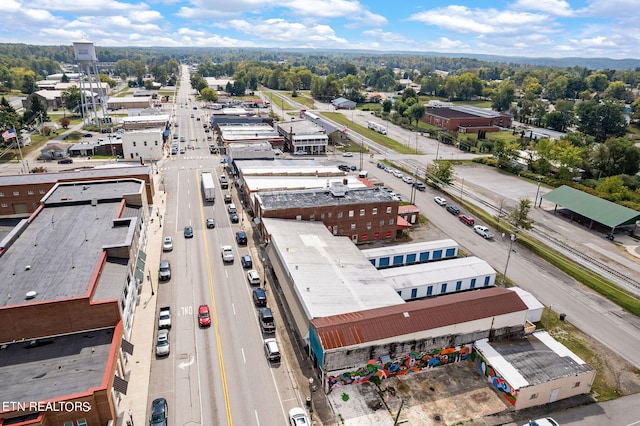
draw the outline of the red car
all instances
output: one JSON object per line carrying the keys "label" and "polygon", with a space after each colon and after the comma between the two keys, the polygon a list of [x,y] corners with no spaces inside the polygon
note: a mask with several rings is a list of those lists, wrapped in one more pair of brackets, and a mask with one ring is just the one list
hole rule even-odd
{"label": "red car", "polygon": [[469,226],[473,226],[475,222],[474,218],[470,216],[461,214],[463,215],[459,215],[459,220]]}
{"label": "red car", "polygon": [[198,318],[199,326],[202,327],[209,327],[211,324],[211,318],[210,311],[208,305],[204,304],[199,306],[198,314]]}

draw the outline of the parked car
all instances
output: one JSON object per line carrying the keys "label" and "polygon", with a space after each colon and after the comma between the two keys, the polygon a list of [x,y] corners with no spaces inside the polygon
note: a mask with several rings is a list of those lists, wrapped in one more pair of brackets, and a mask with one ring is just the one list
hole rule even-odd
{"label": "parked car", "polygon": [[254,304],[257,307],[265,307],[267,303],[266,293],[263,289],[258,287],[253,289],[252,296]]}
{"label": "parked car", "polygon": [[227,206],[227,210],[230,215],[236,213],[237,213],[237,209],[235,204],[234,203],[231,203]]}
{"label": "parked car", "polygon": [[163,356],[167,356],[170,354],[169,331],[168,329],[162,329],[158,331],[156,345],[156,356],[160,357]]}
{"label": "parked car", "polygon": [[225,204],[229,204],[232,203],[232,195],[229,193],[225,193],[223,197],[224,198],[224,202]]}
{"label": "parked car", "polygon": [[300,407],[296,407],[289,410],[289,422],[290,426],[310,426],[311,423],[304,409]]}
{"label": "parked car", "polygon": [[151,407],[150,426],[166,426],[168,417],[168,406],[167,402],[165,398],[158,398],[153,400]]}
{"label": "parked car", "polygon": [[351,152],[345,152],[341,155],[344,157],[353,157],[353,153]]}
{"label": "parked car", "polygon": [[252,269],[247,272],[247,278],[250,285],[260,285],[261,283],[261,279],[259,274],[256,269]]}
{"label": "parked car", "polygon": [[424,192],[426,189],[426,185],[423,183],[419,181],[415,181],[413,184],[414,187],[419,191]]}
{"label": "parked car", "polygon": [[356,171],[357,169],[358,168],[354,165],[351,165],[350,168],[351,171]]}
{"label": "parked car", "polygon": [[198,313],[198,323],[200,327],[209,327],[211,324],[211,317],[210,313],[209,306],[205,304],[199,306]]}
{"label": "parked car", "polygon": [[184,231],[184,237],[187,238],[192,238],[194,234],[193,233],[193,228],[190,226],[185,226]]}
{"label": "parked car", "polygon": [[83,136],[83,137],[87,137],[88,138],[93,137],[93,134],[89,133],[85,133]]}
{"label": "parked car", "polygon": [[522,426],[559,426],[559,423],[552,418],[548,417],[544,418],[542,418],[534,420],[531,420],[524,425]]}
{"label": "parked car", "polygon": [[229,245],[223,245],[221,248],[221,253],[222,259],[224,263],[233,263],[234,261],[234,256],[232,247]]}
{"label": "parked car", "polygon": [[453,215],[457,216],[460,214],[460,210],[457,206],[453,205],[450,205],[446,207],[447,208],[445,209]]}
{"label": "parked car", "polygon": [[435,196],[437,197],[434,197],[434,201],[441,206],[446,206],[447,204],[447,200],[439,196]]}
{"label": "parked car", "polygon": [[252,260],[251,256],[248,254],[243,254],[241,257],[241,264],[243,268],[248,269],[253,267]]}
{"label": "parked car", "polygon": [[479,235],[486,239],[493,239],[495,235],[486,226],[479,225],[475,225],[474,227],[474,231]]}
{"label": "parked car", "polygon": [[459,220],[469,226],[473,226],[475,224],[475,220],[473,217],[466,215],[462,214],[460,215],[459,216]]}
{"label": "parked car", "polygon": [[238,223],[239,221],[239,217],[236,213],[232,213],[230,216],[231,222],[234,223]]}
{"label": "parked car", "polygon": [[341,171],[348,172],[350,171],[350,166],[345,164],[341,164],[337,166]]}
{"label": "parked car", "polygon": [[212,218],[207,218],[206,221],[206,227],[209,229],[215,228],[215,220]]}
{"label": "parked car", "polygon": [[248,242],[248,240],[246,232],[242,231],[237,231],[239,232],[236,232],[235,236],[237,244],[242,246],[246,246]]}
{"label": "parked car", "polygon": [[269,338],[264,340],[264,347],[265,353],[267,360],[273,363],[281,362],[280,361],[281,356],[277,342],[275,338]]}
{"label": "parked car", "polygon": [[61,158],[63,159],[58,160],[58,164],[69,164],[73,163],[73,160],[71,158],[67,157],[65,158]]}
{"label": "parked car", "polygon": [[383,163],[379,162],[375,165],[378,167],[376,168],[385,169],[386,165]]}
{"label": "parked car", "polygon": [[161,260],[159,268],[159,280],[162,281],[169,280],[171,277],[171,269],[170,262],[167,260]]}
{"label": "parked car", "polygon": [[404,176],[402,179],[402,181],[408,184],[413,184],[415,181],[415,179],[411,177],[407,176]]}
{"label": "parked car", "polygon": [[165,252],[170,251],[174,250],[173,249],[172,237],[168,236],[164,238],[163,243],[163,251]]}

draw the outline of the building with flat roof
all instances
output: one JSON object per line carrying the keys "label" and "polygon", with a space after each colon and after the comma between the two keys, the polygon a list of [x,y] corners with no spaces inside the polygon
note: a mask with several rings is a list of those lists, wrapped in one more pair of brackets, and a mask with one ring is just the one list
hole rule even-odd
{"label": "building with flat roof", "polygon": [[164,137],[164,128],[157,127],[155,128],[147,128],[128,131],[122,134],[121,142],[124,159],[138,161],[157,161],[163,159]]}
{"label": "building with flat roof", "polygon": [[328,137],[324,128],[312,121],[304,119],[295,120],[280,122],[276,123],[277,132],[284,137],[284,150],[291,152],[295,155],[324,155],[327,153]]}
{"label": "building with flat roof", "polygon": [[[77,404],[90,407],[60,412],[18,405],[0,412],[0,419],[32,418],[34,425],[63,424],[68,421],[105,425],[117,418],[118,392],[126,392],[127,353],[132,353],[132,345],[125,340],[130,336],[135,311],[144,277],[146,255],[143,250],[147,239],[149,209],[144,181],[132,177],[113,180],[58,182],[45,194],[36,210],[26,219],[21,220],[0,242],[0,324],[0,343],[4,352],[0,358],[1,396],[3,401],[38,401]],[[29,375],[23,372],[31,367]]]}
{"label": "building with flat roof", "polygon": [[109,110],[130,109],[142,109],[151,107],[153,104],[153,100],[151,96],[136,97],[132,96],[127,96],[123,97],[112,97],[108,99],[107,103],[107,107]]}
{"label": "building with flat roof", "polygon": [[322,222],[313,222],[264,218],[263,223],[269,239],[266,249],[271,267],[278,280],[279,288],[287,302],[298,335],[307,340],[310,319],[405,303],[352,243],[348,238],[335,237]]}
{"label": "building with flat roof", "polygon": [[243,123],[239,124],[233,123],[218,123],[217,127],[219,134],[219,143],[225,147],[231,144],[238,143],[245,143],[268,142],[273,148],[283,148],[283,139],[273,127],[266,123]]}
{"label": "building with flat roof", "polygon": [[170,119],[170,115],[166,114],[159,114],[155,115],[149,115],[129,116],[120,118],[124,130],[152,129],[160,128],[164,129],[168,126]]}
{"label": "building with flat roof", "polygon": [[[261,220],[268,218],[274,218],[313,222],[317,221],[323,223],[332,234],[338,236],[347,236],[356,244],[380,240],[395,240],[398,227],[398,201],[394,200],[390,194],[379,187],[352,188],[343,183],[335,183],[327,187],[319,189],[292,191],[259,192],[254,197],[254,215]],[[268,234],[262,226],[262,235]]]}
{"label": "building with flat roof", "polygon": [[474,360],[479,370],[504,398],[516,410],[543,405],[567,398],[589,393],[595,378],[596,372],[580,358],[559,342],[554,339],[545,331],[537,331],[523,338],[503,341],[492,341],[486,338],[475,342]]}
{"label": "building with flat roof", "polygon": [[361,250],[363,255],[378,269],[410,265],[417,263],[421,263],[456,258],[458,255],[459,244],[451,239],[442,239],[444,240],[426,241],[400,244]]}
{"label": "building with flat roof", "polygon": [[452,132],[471,133],[476,133],[481,130],[489,132],[494,132],[498,131],[502,128],[510,128],[512,121],[512,116],[486,109],[468,106],[433,107],[427,106],[423,120],[424,121],[435,126],[440,127]]}
{"label": "building with flat roof", "polygon": [[0,175],[0,217],[27,217],[39,208],[41,199],[59,182],[106,180],[112,179],[127,178],[139,179],[144,182],[146,200],[146,204],[152,204],[154,191],[152,179],[151,167],[144,165],[129,165],[122,163],[114,163],[111,167],[83,169],[44,173],[9,175]]}

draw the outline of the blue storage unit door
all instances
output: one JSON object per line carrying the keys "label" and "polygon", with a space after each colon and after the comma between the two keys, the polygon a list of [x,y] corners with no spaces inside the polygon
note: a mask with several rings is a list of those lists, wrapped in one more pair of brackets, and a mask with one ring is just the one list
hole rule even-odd
{"label": "blue storage unit door", "polygon": [[419,259],[421,262],[425,262],[429,260],[429,258],[430,252],[426,251],[428,252],[421,252],[419,255]]}
{"label": "blue storage unit door", "polygon": [[471,279],[471,283],[470,288],[473,288],[471,289],[475,288],[476,282],[476,278],[472,278],[474,279]]}
{"label": "blue storage unit door", "polygon": [[389,266],[390,260],[390,258],[388,257],[383,257],[379,259],[379,266],[380,268],[384,267]]}
{"label": "blue storage unit door", "polygon": [[490,283],[490,276],[486,276],[484,280],[484,286],[488,286]]}
{"label": "blue storage unit door", "polygon": [[446,250],[446,254],[445,254],[447,258],[455,256],[456,250],[455,248],[449,248]]}
{"label": "blue storage unit door", "polygon": [[394,266],[398,265],[402,265],[403,264],[404,256],[402,255],[398,255],[393,257],[393,264]]}
{"label": "blue storage unit door", "polygon": [[417,297],[417,288],[416,290],[415,288],[411,290],[411,297],[412,299]]}
{"label": "blue storage unit door", "polygon": [[431,296],[433,291],[433,286],[428,286],[427,289],[427,296]]}
{"label": "blue storage unit door", "polygon": [[411,263],[415,263],[416,261],[416,256],[418,256],[414,253],[410,253],[412,254],[407,254],[406,258],[406,262],[407,264]]}
{"label": "blue storage unit door", "polygon": [[439,292],[443,293],[446,293],[447,287],[447,283],[443,283],[442,285],[441,283],[441,291]]}
{"label": "blue storage unit door", "polygon": [[433,259],[441,259],[442,257],[442,250],[435,250],[433,253]]}

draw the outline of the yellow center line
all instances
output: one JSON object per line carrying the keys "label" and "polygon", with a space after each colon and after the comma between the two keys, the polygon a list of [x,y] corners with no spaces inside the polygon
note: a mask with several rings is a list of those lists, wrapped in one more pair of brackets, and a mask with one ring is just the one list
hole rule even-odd
{"label": "yellow center line", "polygon": [[[213,286],[213,282],[209,251],[206,236],[206,232],[202,232],[205,251],[205,255],[209,285],[211,296],[211,305],[214,331],[215,333],[220,369],[220,376],[222,384],[227,418],[227,423],[229,426],[233,425],[230,405],[225,371],[218,323],[217,311],[215,303],[215,294]],[[198,184],[198,197],[200,208],[202,227],[203,230],[207,229],[205,224],[204,209],[202,198],[200,171],[196,169],[195,173],[197,178],[196,180]]]}

